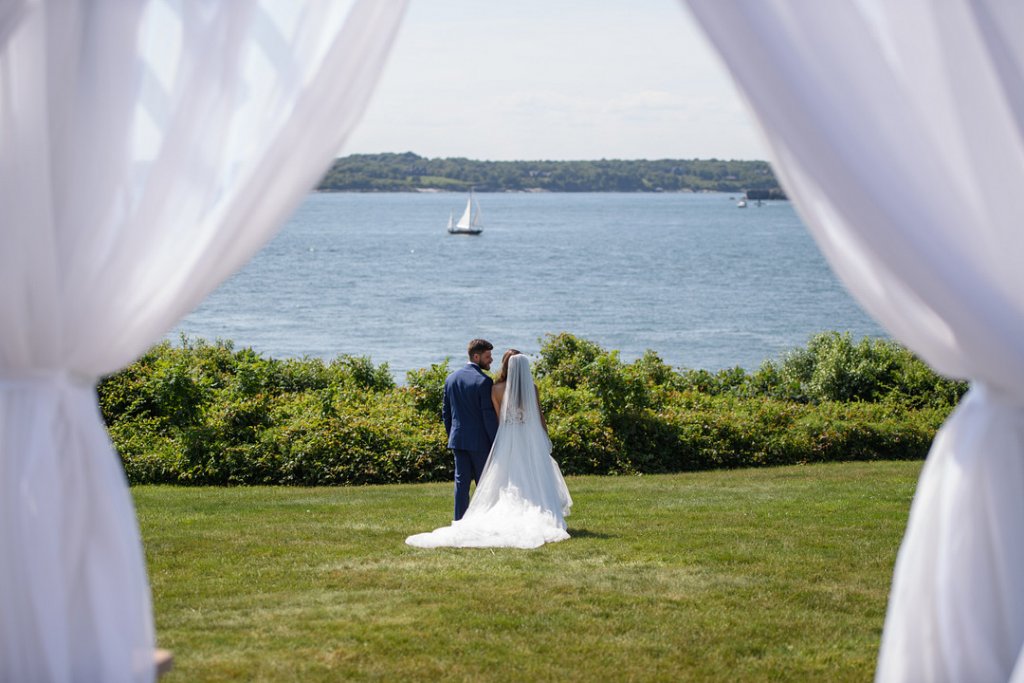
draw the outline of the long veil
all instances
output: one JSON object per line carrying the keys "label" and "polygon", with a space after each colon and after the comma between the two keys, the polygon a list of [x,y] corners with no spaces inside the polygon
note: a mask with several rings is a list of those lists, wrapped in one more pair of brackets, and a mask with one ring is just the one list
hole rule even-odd
{"label": "long veil", "polygon": [[556,525],[565,528],[564,518],[569,512],[572,501],[557,464],[551,457],[551,443],[541,421],[541,415],[528,358],[520,354],[509,358],[507,383],[501,406],[498,431],[479,484],[467,511],[482,512],[496,506],[503,498],[521,498],[553,516]]}
{"label": "long veil", "polygon": [[551,457],[551,443],[544,428],[528,360],[524,355],[510,357],[508,378],[500,412],[499,428],[486,465],[466,513],[461,520],[431,532],[410,536],[405,542],[416,547],[509,547],[530,548],[569,538],[564,518],[569,512],[572,500],[557,463]]}

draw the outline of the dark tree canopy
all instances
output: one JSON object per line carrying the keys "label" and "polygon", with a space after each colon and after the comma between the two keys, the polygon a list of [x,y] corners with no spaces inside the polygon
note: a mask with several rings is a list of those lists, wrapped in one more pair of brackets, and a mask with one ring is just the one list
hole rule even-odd
{"label": "dark tree canopy", "polygon": [[743,193],[758,192],[761,198],[782,198],[781,191],[768,163],[763,161],[683,160],[512,161],[479,161],[462,158],[430,159],[408,152],[400,154],[353,155],[337,159],[321,181],[318,189],[328,191],[414,191],[426,189],[454,191],[465,191],[472,188],[478,191],[630,192],[714,191]]}

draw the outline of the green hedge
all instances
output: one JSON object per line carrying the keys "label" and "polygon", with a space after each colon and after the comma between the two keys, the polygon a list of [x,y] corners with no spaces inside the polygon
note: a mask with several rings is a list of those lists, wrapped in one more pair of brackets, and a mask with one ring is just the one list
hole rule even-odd
{"label": "green hedge", "polygon": [[[750,374],[738,368],[716,372],[670,368],[652,351],[630,364],[590,341],[565,333],[547,337],[534,364],[556,458],[566,474],[646,473],[843,460],[923,458],[937,429],[966,390],[966,385],[941,378],[899,345],[875,339],[853,343],[847,334],[826,333],[813,338],[808,345]],[[133,483],[335,485],[450,480],[453,466],[440,416],[443,382],[449,370],[447,362],[408,373],[405,386],[396,386],[386,365],[374,366],[369,358],[342,356],[328,363],[318,359],[270,359],[227,342],[183,341],[179,347],[160,343],[131,366],[99,383],[100,405],[112,439]]]}

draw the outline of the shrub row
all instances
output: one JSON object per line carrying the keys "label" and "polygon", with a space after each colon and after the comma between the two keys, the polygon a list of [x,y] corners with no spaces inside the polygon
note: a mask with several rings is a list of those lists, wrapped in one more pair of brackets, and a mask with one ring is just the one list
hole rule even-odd
{"label": "shrub row", "polygon": [[[911,354],[893,342],[869,340],[853,343],[849,336],[828,333],[814,337],[807,346],[750,374],[738,368],[716,372],[672,369],[652,351],[630,364],[590,341],[565,333],[547,337],[534,364],[556,458],[566,474],[648,473],[837,460],[924,458],[934,433],[967,388],[964,384],[940,378]],[[227,342],[183,341],[179,347],[163,342],[130,366],[99,383],[99,406],[132,483],[336,485],[450,480],[453,468],[439,414],[447,362],[408,373],[405,386],[396,386],[386,365],[374,366],[369,358],[344,356],[327,363],[319,359],[270,359]]]}

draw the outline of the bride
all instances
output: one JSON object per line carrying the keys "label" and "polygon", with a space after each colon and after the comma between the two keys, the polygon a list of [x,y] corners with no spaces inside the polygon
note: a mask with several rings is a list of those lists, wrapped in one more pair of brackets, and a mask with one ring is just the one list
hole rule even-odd
{"label": "bride", "polygon": [[564,518],[569,512],[572,501],[558,465],[550,456],[551,445],[539,404],[538,392],[532,379],[528,358],[512,348],[503,356],[501,376],[495,384],[492,397],[499,416],[499,428],[475,493],[463,518],[446,527],[408,537],[405,543],[419,547],[501,547],[534,548],[547,543],[569,539]]}

